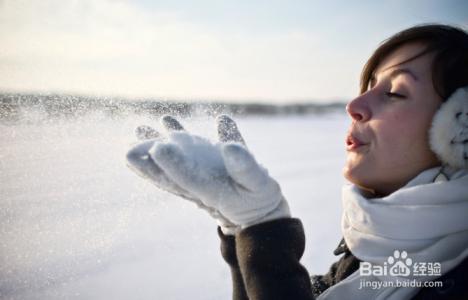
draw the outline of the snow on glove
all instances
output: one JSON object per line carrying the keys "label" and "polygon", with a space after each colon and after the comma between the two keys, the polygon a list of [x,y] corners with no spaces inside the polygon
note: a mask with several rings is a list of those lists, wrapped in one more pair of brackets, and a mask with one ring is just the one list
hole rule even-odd
{"label": "snow on glove", "polygon": [[[217,117],[219,142],[214,144],[203,138],[181,130],[171,131],[166,141],[160,140],[155,140],[152,147],[147,152],[154,165],[158,167],[165,180],[160,180],[157,185],[170,192],[175,191],[186,199],[196,199],[200,201],[199,205],[210,209],[213,216],[218,217],[242,228],[270,220],[290,216],[289,209],[277,182],[269,176],[267,171],[257,163],[254,157],[243,144],[243,140],[234,121],[226,116]],[[180,124],[173,118],[169,118],[175,127],[182,128]],[[224,232],[229,234],[232,228],[221,226]],[[169,181],[172,185],[168,188],[165,186]]]}
{"label": "snow on glove", "polygon": [[[149,180],[159,188],[168,192],[186,199],[194,203],[200,208],[204,210],[217,220],[222,229],[225,234],[233,234],[238,231],[238,227],[221,215],[214,209],[205,205],[198,199],[187,191],[182,188],[170,178],[167,175],[153,160],[149,155],[149,151],[155,143],[164,141],[166,138],[153,128],[149,126],[143,125],[136,128],[135,132],[136,136],[141,142],[131,148],[127,154],[127,164],[129,168],[142,177]],[[170,116],[165,116],[160,119],[162,124],[168,132],[177,131],[183,131],[184,129],[177,120]]]}

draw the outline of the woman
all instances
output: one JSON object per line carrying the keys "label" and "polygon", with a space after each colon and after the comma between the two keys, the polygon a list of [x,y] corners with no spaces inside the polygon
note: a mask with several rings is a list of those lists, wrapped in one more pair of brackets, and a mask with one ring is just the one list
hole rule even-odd
{"label": "woman", "polygon": [[233,299],[468,299],[467,277],[468,263],[468,98],[468,34],[460,29],[442,25],[422,25],[402,31],[381,44],[364,67],[361,79],[361,94],[346,106],[352,121],[346,141],[347,153],[344,175],[351,183],[343,188],[343,210],[342,229],[344,238],[333,254],[342,256],[325,275],[311,277],[299,261],[304,251],[305,240],[301,221],[291,217],[286,199],[282,195],[279,185],[256,161],[245,145],[235,123],[227,116],[217,117],[219,142],[215,144],[185,131],[178,121],[168,115],[161,120],[170,133],[165,139],[152,128],[140,127],[136,133],[143,138],[150,138],[131,149],[127,156],[130,167],[161,188],[194,202],[218,220],[222,254],[230,267],[233,281]]}

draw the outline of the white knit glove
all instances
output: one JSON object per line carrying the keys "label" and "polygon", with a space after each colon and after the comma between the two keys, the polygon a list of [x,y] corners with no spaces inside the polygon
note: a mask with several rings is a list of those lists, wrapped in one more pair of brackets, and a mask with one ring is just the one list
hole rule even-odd
{"label": "white knit glove", "polygon": [[165,139],[155,130],[150,127],[139,127],[136,132],[140,139],[151,138],[135,146],[127,154],[128,163],[131,168],[144,177],[149,179],[160,188],[194,202],[201,208],[207,211],[218,220],[222,229],[225,234],[233,234],[240,229],[256,224],[279,218],[290,217],[289,207],[281,192],[280,188],[277,182],[269,176],[267,170],[258,164],[253,156],[247,149],[234,121],[223,114],[217,118],[219,142],[213,143],[206,139],[186,132],[177,120],[170,116],[163,117],[162,122],[168,131],[168,135]]}

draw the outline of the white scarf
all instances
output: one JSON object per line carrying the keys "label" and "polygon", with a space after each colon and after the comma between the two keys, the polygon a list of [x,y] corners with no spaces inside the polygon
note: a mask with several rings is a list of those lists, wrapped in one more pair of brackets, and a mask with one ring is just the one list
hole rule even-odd
{"label": "white scarf", "polygon": [[[382,276],[378,274],[363,276],[358,270],[320,295],[319,300],[340,299],[410,299],[418,293],[420,287],[392,287],[387,283],[401,280],[415,280],[421,282],[434,280],[454,268],[468,256],[468,170],[461,170],[453,172],[448,181],[433,181],[442,168],[438,167],[424,171],[412,180],[407,185],[386,197],[367,199],[355,185],[348,185],[343,188],[343,204],[342,231],[347,245],[353,255],[365,262],[369,262],[374,266],[393,266],[387,260],[397,250],[407,252],[407,258],[411,258],[412,265],[422,262],[440,262],[440,276],[419,276],[412,273],[407,276]],[[378,288],[364,287],[360,288],[363,280],[381,282],[382,286]],[[408,262],[405,259],[392,257],[396,261]]]}

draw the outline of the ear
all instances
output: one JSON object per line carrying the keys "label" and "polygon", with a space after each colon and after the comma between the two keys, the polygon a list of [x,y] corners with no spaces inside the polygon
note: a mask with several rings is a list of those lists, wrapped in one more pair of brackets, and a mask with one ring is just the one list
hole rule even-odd
{"label": "ear", "polygon": [[432,150],[444,164],[454,168],[468,168],[468,86],[457,89],[441,106],[434,116],[432,125],[429,131],[429,136],[430,146]]}

